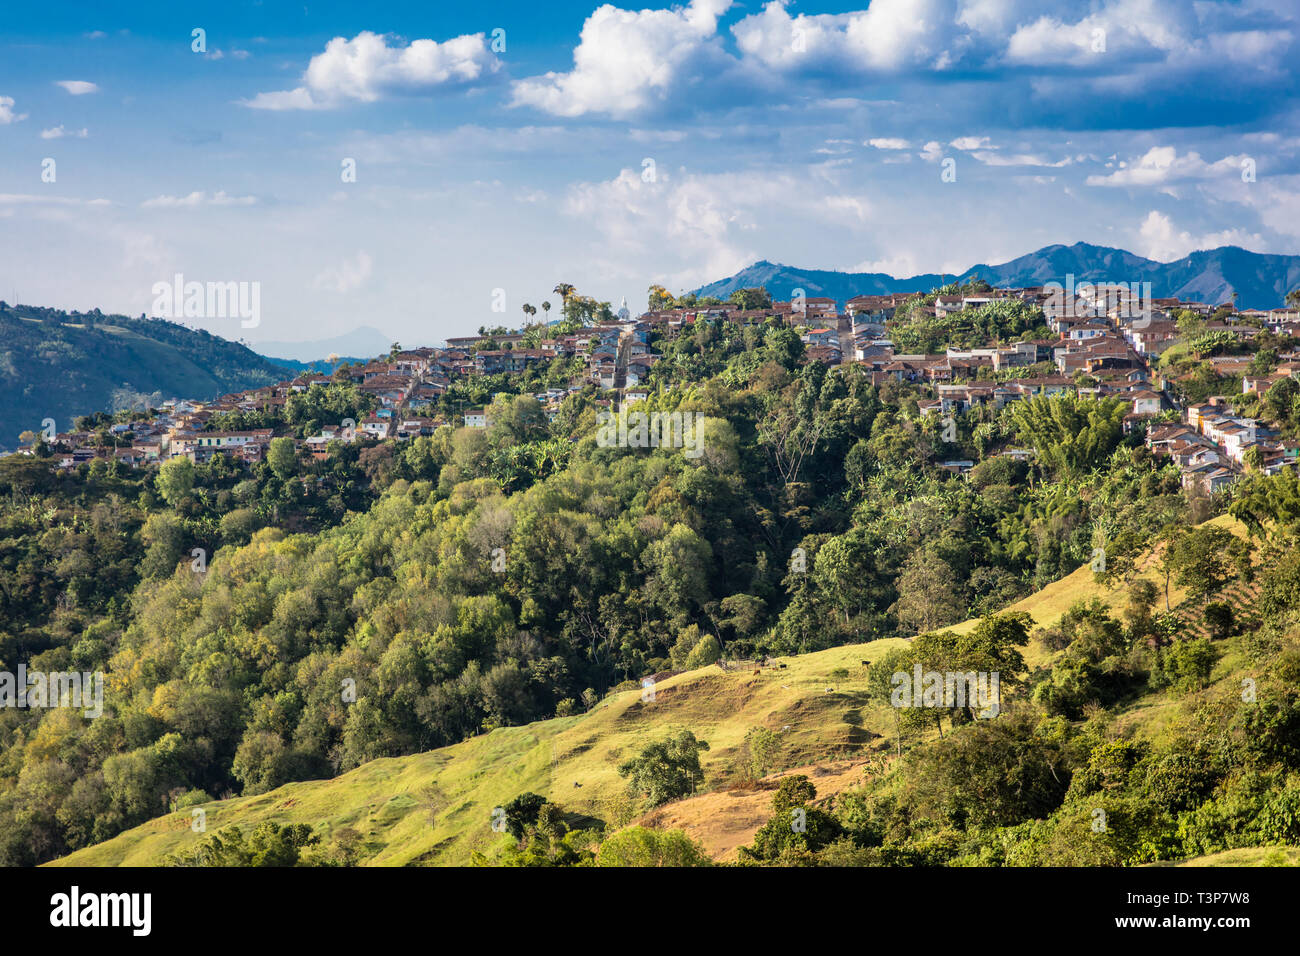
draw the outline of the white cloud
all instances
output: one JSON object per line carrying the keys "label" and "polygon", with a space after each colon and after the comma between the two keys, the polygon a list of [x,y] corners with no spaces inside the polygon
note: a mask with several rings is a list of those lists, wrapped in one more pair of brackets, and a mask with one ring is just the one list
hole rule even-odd
{"label": "white cloud", "polygon": [[578,45],[573,52],[574,68],[566,73],[551,72],[514,83],[512,105],[531,105],[554,115],[572,117],[595,112],[623,118],[665,101],[695,78],[712,75],[735,61],[722,51],[717,34],[718,19],[731,5],[731,0],[693,0],[687,7],[668,10],[626,11],[607,4],[596,9],[584,23]]}
{"label": "white cloud", "polygon": [[195,191],[184,196],[161,195],[140,203],[145,208],[190,208],[202,206],[250,206],[257,203],[256,196],[231,196],[220,190],[210,196],[204,191]]}
{"label": "white cloud", "polygon": [[61,124],[55,127],[47,129],[41,131],[40,135],[42,139],[56,139],[65,137],[88,138],[88,129],[84,128],[80,130],[68,130]]}
{"label": "white cloud", "polygon": [[593,265],[614,276],[644,276],[647,261],[660,264],[655,278],[675,289],[698,285],[734,272],[759,257],[759,250],[776,232],[793,224],[817,231],[834,226],[866,237],[873,222],[873,204],[867,197],[850,192],[837,182],[835,169],[823,166],[797,172],[755,170],[730,173],[672,173],[659,168],[655,181],[646,181],[639,169],[624,169],[616,179],[572,186],[562,206],[563,212],[599,234],[591,253]]}
{"label": "white cloud", "polygon": [[1197,237],[1188,232],[1177,230],[1170,217],[1152,209],[1142,222],[1138,231],[1139,253],[1151,259],[1166,262],[1180,259],[1194,251],[1231,245],[1258,250],[1263,247],[1264,241],[1260,235],[1246,232],[1240,229],[1232,229],[1210,233]]}
{"label": "white cloud", "polygon": [[942,156],[943,152],[942,145],[936,141],[929,141],[923,147],[919,156],[929,162],[937,161]]}
{"label": "white cloud", "polygon": [[1070,24],[1055,16],[1041,15],[1031,20],[1028,10],[1017,20],[1017,26],[1007,42],[1006,57],[1012,63],[1039,65],[1063,65],[1107,67],[1107,58],[1119,54],[1124,60],[1152,56],[1187,55],[1195,52],[1207,29],[1200,19],[1194,5],[1165,0],[1111,0],[1096,5],[1088,16]]}
{"label": "white cloud", "polygon": [[312,284],[314,289],[339,293],[347,293],[361,287],[372,276],[372,258],[363,250],[358,252],[356,260],[346,260],[336,268],[326,270],[315,277]]}
{"label": "white cloud", "polygon": [[6,125],[26,119],[28,114],[16,114],[14,111],[15,101],[12,97],[4,96],[0,96],[0,125]]}
{"label": "white cloud", "polygon": [[983,164],[996,167],[1005,166],[1033,166],[1058,168],[1070,165],[1076,161],[1073,157],[1067,157],[1058,161],[1053,161],[1039,154],[1010,154],[978,150],[971,153],[972,157]]}
{"label": "white cloud", "polygon": [[59,86],[72,95],[77,96],[98,92],[99,88],[96,83],[80,80],[65,80],[61,81],[56,81],[55,85]]}
{"label": "white cloud", "polygon": [[983,137],[965,136],[951,141],[950,145],[957,149],[965,151],[970,151],[978,149],[996,149],[997,147],[992,146],[989,137]]}
{"label": "white cloud", "polygon": [[867,144],[877,149],[884,150],[903,150],[909,148],[909,141],[899,138],[874,138],[868,140]]}
{"label": "white cloud", "polygon": [[768,68],[792,71],[823,68],[829,63],[853,71],[895,71],[909,66],[945,70],[961,57],[953,0],[872,0],[866,10],[840,14],[790,15],[785,9],[786,0],[771,0],[760,13],[747,16],[731,29],[744,56]]}
{"label": "white cloud", "polygon": [[339,37],[330,40],[324,52],[313,57],[303,76],[303,85],[290,90],[259,93],[242,104],[253,108],[273,110],[308,109],[328,109],[349,101],[370,103],[391,94],[428,92],[440,87],[471,84],[498,70],[501,62],[488,49],[484,34],[463,35],[440,43],[430,39],[418,39],[405,46],[389,44],[389,38],[364,30],[351,40]]}
{"label": "white cloud", "polygon": [[1134,164],[1121,164],[1122,168],[1108,175],[1090,175],[1085,182],[1093,186],[1157,186],[1180,181],[1240,176],[1243,161],[1249,158],[1244,155],[1231,155],[1212,163],[1205,162],[1197,152],[1191,151],[1180,157],[1174,146],[1152,147]]}

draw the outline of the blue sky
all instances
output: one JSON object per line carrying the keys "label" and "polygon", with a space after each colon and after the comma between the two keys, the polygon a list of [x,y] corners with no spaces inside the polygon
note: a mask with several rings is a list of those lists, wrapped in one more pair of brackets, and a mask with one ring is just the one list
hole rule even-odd
{"label": "blue sky", "polygon": [[[684,291],[762,258],[807,267],[913,274],[1005,260],[1053,242],[1093,241],[1168,261],[1195,249],[1234,243],[1261,252],[1300,253],[1300,113],[1296,101],[1300,14],[1293,0],[1074,0],[896,0],[744,4],[715,0],[650,8],[566,2],[457,4],[233,3],[82,3],[9,5],[0,39],[0,299],[137,314],[151,309],[153,284],[181,272],[188,280],[260,282],[263,320],[254,330],[217,318],[192,323],[247,341],[322,339],[371,325],[406,344],[429,343],[491,323],[517,324],[525,301],[539,306],[557,282],[640,308],[651,281]],[[356,182],[341,181],[346,159],[355,160]],[[193,51],[193,29],[205,30],[205,50]],[[54,159],[55,181],[42,181],[44,160]]]}

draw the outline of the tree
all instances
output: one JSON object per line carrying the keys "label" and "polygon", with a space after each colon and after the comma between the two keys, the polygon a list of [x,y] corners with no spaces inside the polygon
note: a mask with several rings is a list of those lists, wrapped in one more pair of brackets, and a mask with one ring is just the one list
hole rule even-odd
{"label": "tree", "polygon": [[303,850],[319,843],[319,837],[314,835],[310,827],[303,824],[281,825],[271,821],[258,825],[247,838],[238,826],[230,826],[208,836],[193,849],[170,855],[163,861],[167,866],[190,867],[291,867],[298,865]]}
{"label": "tree", "polygon": [[958,593],[956,577],[950,565],[941,558],[922,552],[916,552],[908,559],[897,581],[898,599],[891,609],[902,625],[917,633],[924,632],[961,620],[966,611]]}
{"label": "tree", "polygon": [[721,649],[715,636],[708,633],[694,647],[687,656],[685,663],[686,669],[696,669],[710,665],[718,661],[721,656]]}
{"label": "tree", "polygon": [[661,311],[674,307],[674,297],[661,285],[653,284],[648,287],[648,298],[647,303],[649,311]]}
{"label": "tree", "polygon": [[556,285],[552,291],[561,297],[561,313],[567,321],[572,319],[569,310],[569,301],[570,297],[575,295],[576,290],[575,286],[569,283],[561,282]]}
{"label": "tree", "polygon": [[141,531],[141,538],[148,548],[140,565],[140,574],[146,579],[170,576],[175,570],[182,553],[185,536],[184,528],[180,520],[170,513],[160,512],[149,516]]}
{"label": "tree", "polygon": [[540,795],[530,792],[526,792],[516,797],[502,808],[507,831],[517,840],[522,840],[528,827],[537,823],[541,811],[548,801]]}
{"label": "tree", "polygon": [[1207,686],[1215,663],[1220,655],[1219,651],[1205,638],[1176,641],[1164,656],[1163,663],[1166,675],[1175,686],[1184,691],[1202,689]]}
{"label": "tree", "polygon": [[175,508],[189,495],[194,485],[195,473],[194,464],[190,459],[183,457],[176,457],[168,460],[160,467],[156,482],[158,492],[168,504]]}
{"label": "tree", "polygon": [[816,797],[816,788],[806,776],[796,775],[783,779],[772,801],[773,815],[755,834],[752,846],[741,848],[742,858],[771,862],[784,859],[792,862],[829,844],[841,834],[841,828],[837,820],[824,811],[809,805]]}
{"label": "tree", "polygon": [[728,301],[737,305],[745,311],[768,309],[772,308],[772,299],[764,287],[739,289],[730,294]]}
{"label": "tree", "polygon": [[1130,405],[1116,397],[1098,400],[1082,399],[1068,394],[1037,397],[1017,403],[1011,408],[1011,418],[1020,439],[1033,445],[1040,463],[1056,474],[1079,474],[1099,466],[1123,439],[1122,421]]}
{"label": "tree", "polygon": [[684,867],[711,866],[712,862],[701,844],[692,840],[681,830],[660,831],[637,826],[623,830],[606,839],[601,845],[596,855],[595,865],[599,867]]}
{"label": "tree", "polygon": [[1234,625],[1234,614],[1231,606],[1225,602],[1215,602],[1207,603],[1204,613],[1206,622],[1210,630],[1210,637],[1215,640],[1221,640],[1231,636]]}
{"label": "tree", "polygon": [[267,461],[273,473],[283,481],[289,479],[297,470],[297,455],[293,439],[289,437],[281,437],[272,439],[267,454]]}
{"label": "tree", "polygon": [[1175,583],[1186,588],[1192,598],[1201,599],[1220,590],[1236,572],[1236,563],[1240,558],[1244,543],[1229,531],[1218,526],[1205,525],[1192,529],[1169,544],[1172,552],[1170,559]]}
{"label": "tree", "polygon": [[626,761],[617,768],[620,775],[628,778],[630,789],[646,797],[651,807],[693,794],[705,777],[699,761],[699,754],[709,749],[707,742],[698,740],[690,730],[678,734],[646,746],[639,755]]}

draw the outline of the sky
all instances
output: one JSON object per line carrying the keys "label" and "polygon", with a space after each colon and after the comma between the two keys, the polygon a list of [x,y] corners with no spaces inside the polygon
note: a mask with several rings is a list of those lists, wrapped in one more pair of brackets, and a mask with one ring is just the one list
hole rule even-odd
{"label": "sky", "polygon": [[259,283],[259,324],[210,315],[187,323],[247,343],[322,340],[369,325],[409,347],[524,319],[523,303],[559,305],[556,283],[639,311],[652,282],[683,292],[763,259],[804,267],[910,275],[1005,261],[1052,243],[1095,242],[1169,262],[1199,248],[1235,245],[1260,252],[1300,254],[1300,112],[1295,64],[1300,61],[1300,4],[1292,0],[877,0],[741,3],[713,0],[647,8],[574,2],[223,3],[7,3],[0,32],[0,298],[13,302],[137,315],[154,311],[159,281]]}

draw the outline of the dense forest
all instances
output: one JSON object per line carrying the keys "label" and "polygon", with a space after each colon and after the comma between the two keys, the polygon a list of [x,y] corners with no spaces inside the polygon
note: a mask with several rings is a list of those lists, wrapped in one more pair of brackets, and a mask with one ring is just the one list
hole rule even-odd
{"label": "dense forest", "polygon": [[[883,672],[923,665],[995,666],[1017,702],[996,720],[972,722],[964,711],[925,716],[890,783],[838,803],[833,814],[811,806],[813,785],[783,787],[774,814],[805,809],[807,831],[761,830],[749,862],[942,863],[1130,862],[1175,854],[1220,845],[1242,829],[1296,841],[1299,708],[1295,693],[1300,566],[1293,546],[1300,505],[1294,476],[1248,476],[1229,499],[1184,492],[1177,471],[1146,451],[1141,427],[1125,433],[1126,402],[1053,395],[956,415],[956,436],[917,408],[925,386],[873,382],[862,367],[805,363],[798,334],[781,326],[702,322],[689,333],[661,343],[645,411],[699,413],[704,452],[599,446],[595,388],[571,395],[550,422],[522,380],[494,400],[487,429],[444,427],[428,438],[332,446],[328,461],[301,462],[282,444],[253,466],[223,459],[135,470],[101,459],[59,475],[46,457],[0,458],[0,669],[105,672],[106,715],[92,720],[69,708],[0,710],[0,864],[35,865],[172,810],[341,772],[373,759],[437,748],[498,727],[579,712],[647,675],[734,658],[795,654],[882,637],[922,635]],[[1021,656],[1029,628],[1003,608],[1105,553],[1099,576],[1122,582],[1138,556],[1162,540],[1169,579],[1211,597],[1233,580],[1260,582],[1265,621],[1252,631],[1248,651],[1271,672],[1253,709],[1209,704],[1159,748],[1114,743],[1102,731],[1101,711],[1147,686],[1201,686],[1217,650],[1180,632],[1158,595],[1138,587],[1126,614],[1080,605],[1047,637],[1062,654],[1048,671],[1030,675]],[[546,802],[527,801],[516,812],[520,862],[586,862],[593,851],[559,836]],[[363,409],[351,387],[316,387],[283,413],[307,431]],[[1127,842],[1091,860],[1074,853],[1070,833],[1098,804],[1113,809]],[[309,834],[272,830],[221,844],[226,862],[296,858]],[[627,831],[607,852],[635,860],[656,852],[689,863],[698,855],[675,837]],[[1253,550],[1197,525],[1229,508],[1257,531]],[[1040,316],[998,315],[994,336],[1033,330]],[[645,793],[658,785],[634,761],[621,770]],[[981,615],[985,622],[961,640],[942,628]],[[955,457],[978,463],[964,476],[939,467]],[[1030,462],[1000,454],[1011,445],[1034,449]],[[675,741],[688,765],[699,741]],[[928,730],[947,735],[948,747],[930,747]]]}

